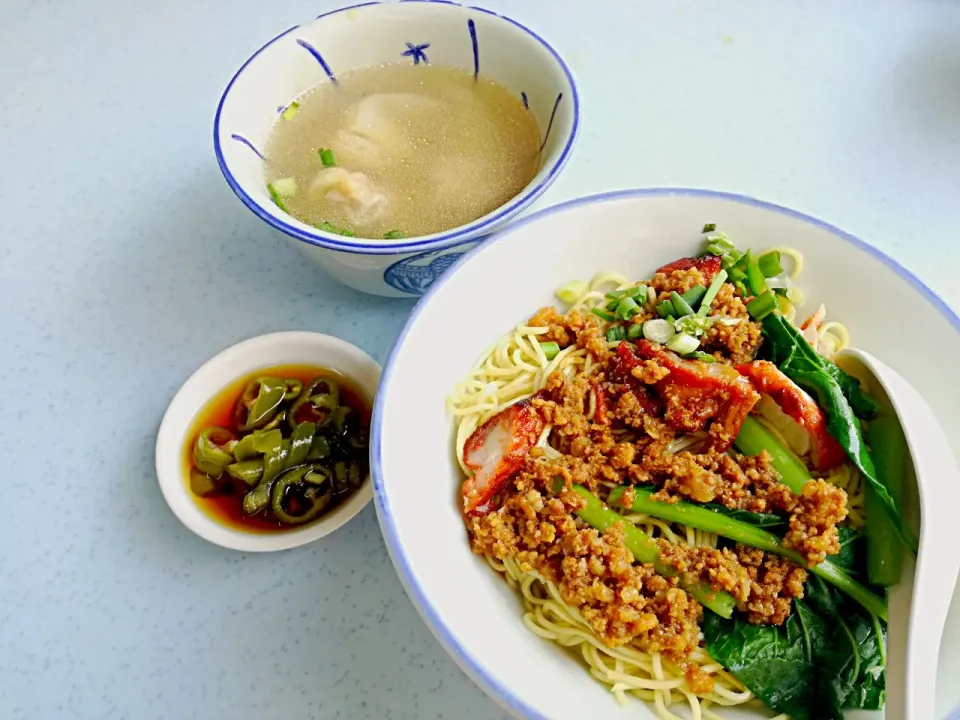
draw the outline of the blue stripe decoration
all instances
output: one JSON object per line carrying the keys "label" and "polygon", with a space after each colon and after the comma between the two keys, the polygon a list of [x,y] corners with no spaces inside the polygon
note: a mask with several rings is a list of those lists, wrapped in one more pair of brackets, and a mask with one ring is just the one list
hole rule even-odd
{"label": "blue stripe decoration", "polygon": [[543,141],[540,147],[540,152],[542,152],[549,138],[559,104],[564,94],[560,92],[557,97],[553,107],[548,125]]}
{"label": "blue stripe decoration", "polygon": [[521,97],[523,104],[526,109],[529,109],[529,105],[528,98],[525,92],[521,91]]}
{"label": "blue stripe decoration", "polygon": [[245,145],[253,151],[261,160],[265,160],[265,158],[249,140],[242,136],[235,133],[230,135],[232,139],[241,143]]}
{"label": "blue stripe decoration", "polygon": [[401,56],[407,57],[411,57],[415,66],[422,60],[427,65],[429,62],[424,50],[430,47],[430,43],[417,44],[406,42],[407,50],[401,53]]}
{"label": "blue stripe decoration", "polygon": [[468,28],[471,39],[474,62],[474,79],[477,80],[479,75],[479,53],[477,36],[475,23],[473,19],[468,19]]}
{"label": "blue stripe decoration", "polygon": [[303,39],[296,39],[297,44],[307,50],[319,63],[326,74],[332,82],[337,83],[337,80],[333,72],[317,49]]}

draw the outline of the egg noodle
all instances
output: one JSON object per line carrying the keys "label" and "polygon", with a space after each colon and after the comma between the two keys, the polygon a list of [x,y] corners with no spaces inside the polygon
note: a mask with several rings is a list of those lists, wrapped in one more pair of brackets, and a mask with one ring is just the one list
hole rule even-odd
{"label": "egg noodle", "polygon": [[[579,612],[564,602],[556,586],[533,571],[525,572],[513,558],[499,559],[487,555],[487,563],[504,577],[509,586],[522,594],[525,610],[522,621],[529,631],[580,656],[594,678],[606,685],[621,704],[627,704],[631,695],[652,703],[660,720],[684,720],[673,711],[682,707],[690,720],[723,720],[716,710],[726,707],[762,704],[743,684],[699,648],[689,660],[714,681],[713,691],[700,697],[688,690],[683,671],[665,660],[660,653],[642,651],[633,643],[611,648],[598,639]],[[537,338],[550,330],[546,327],[533,327],[521,324],[486,350],[468,374],[448,395],[447,408],[457,421],[456,454],[465,475],[473,474],[463,463],[464,444],[480,425],[507,407],[528,398],[543,387],[549,375],[558,370],[569,376],[590,372],[594,360],[585,349],[570,345],[548,361]],[[624,514],[624,520],[637,526],[649,535],[679,545],[717,547],[717,535],[668,522],[642,514]],[[862,479],[850,463],[834,470],[826,479],[848,492],[849,523],[858,526],[864,523]],[[610,271],[597,274],[569,310],[587,311],[607,301],[605,293],[631,286],[629,279]],[[791,248],[776,248],[793,262],[789,275],[792,291],[781,297],[781,309],[792,323],[803,298],[792,284],[803,268],[803,255]],[[829,356],[847,346],[849,335],[841,323],[827,323],[816,329],[815,346]],[[797,452],[796,443],[762,414],[759,419],[787,445]],[[537,443],[549,456],[558,454],[548,443],[552,427],[545,426]],[[688,436],[675,441],[674,452],[698,442],[698,437]],[[787,715],[779,715],[773,720],[789,720]],[[608,347],[615,348],[618,342],[608,342]],[[647,302],[656,303],[652,295]]]}

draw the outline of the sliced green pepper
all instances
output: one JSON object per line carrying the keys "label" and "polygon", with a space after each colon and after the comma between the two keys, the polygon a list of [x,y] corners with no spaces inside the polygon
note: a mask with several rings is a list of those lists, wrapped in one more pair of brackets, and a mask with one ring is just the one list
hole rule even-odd
{"label": "sliced green pepper", "polygon": [[289,468],[304,463],[307,459],[316,430],[316,425],[311,422],[304,422],[296,426],[290,438],[290,451],[286,461],[285,468]]}
{"label": "sliced green pepper", "polygon": [[288,413],[284,410],[277,413],[274,416],[267,424],[263,426],[262,430],[266,431],[279,428],[280,424],[285,421]]}
{"label": "sliced green pepper", "polygon": [[215,478],[220,476],[227,465],[234,461],[232,452],[236,444],[236,436],[227,429],[217,426],[210,426],[202,430],[198,436],[194,449],[193,456],[195,466],[203,473]]}
{"label": "sliced green pepper", "polygon": [[354,412],[349,406],[339,406],[334,411],[332,415],[332,421],[337,431],[343,434],[346,434],[348,421],[352,419]]}
{"label": "sliced green pepper", "polygon": [[258,442],[257,433],[253,433],[242,437],[234,447],[234,458],[239,462],[245,461],[255,458],[259,453],[256,448]]}
{"label": "sliced green pepper", "polygon": [[271,483],[262,483],[246,494],[243,500],[243,510],[245,514],[252,515],[262,510],[268,506],[270,502]]}
{"label": "sliced green pepper", "polygon": [[[336,382],[326,377],[321,377],[313,380],[304,388],[290,410],[289,421],[291,428],[295,428],[300,422],[311,421],[316,423],[317,428],[324,427],[339,404],[339,388]],[[307,411],[301,412],[306,405]]]}
{"label": "sliced green pepper", "polygon": [[289,378],[285,380],[286,385],[286,389],[284,397],[284,400],[291,401],[299,397],[303,389],[303,384],[300,380],[293,378]]}
{"label": "sliced green pepper", "polygon": [[330,456],[331,452],[330,444],[327,438],[320,435],[315,435],[312,442],[307,458],[307,460],[317,460],[324,459]]}
{"label": "sliced green pepper", "polygon": [[190,474],[190,488],[193,494],[202,497],[208,497],[214,495],[221,489],[218,484],[217,480],[194,468]]}
{"label": "sliced green pepper", "polygon": [[262,460],[256,459],[253,459],[231,464],[226,467],[226,471],[230,476],[243,481],[251,488],[256,487],[259,483],[262,477],[264,469],[264,464]]}
{"label": "sliced green pepper", "polygon": [[307,471],[303,476],[304,482],[319,486],[323,485],[331,481],[330,471],[322,466],[316,465]]}
{"label": "sliced green pepper", "polygon": [[279,429],[269,429],[263,428],[243,437],[236,445],[233,450],[234,458],[239,462],[252,459],[265,454],[283,440],[282,433]]}
{"label": "sliced green pepper", "polygon": [[281,440],[281,442],[270,449],[264,456],[264,469],[260,484],[265,484],[270,482],[278,476],[285,467],[291,444],[289,440]]}
{"label": "sliced green pepper", "polygon": [[[328,482],[318,485],[312,481],[305,484],[304,479],[307,474],[316,475],[322,474],[321,469],[308,466],[302,466],[287,471],[274,482],[271,492],[271,509],[276,518],[282,523],[291,524],[302,524],[316,517],[327,505],[333,497],[333,491],[332,484]],[[301,512],[293,513],[284,508],[284,502],[289,490],[298,486],[302,489],[300,496],[293,499],[296,504],[304,503],[305,509]]]}
{"label": "sliced green pepper", "polygon": [[283,401],[287,390],[286,380],[268,376],[262,376],[251,381],[244,390],[241,401],[248,410],[247,418],[239,430],[245,431],[262,427],[270,421]]}

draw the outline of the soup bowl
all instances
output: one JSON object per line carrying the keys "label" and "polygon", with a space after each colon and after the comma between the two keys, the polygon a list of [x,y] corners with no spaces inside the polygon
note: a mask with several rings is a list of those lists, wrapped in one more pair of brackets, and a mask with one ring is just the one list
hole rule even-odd
{"label": "soup bowl", "polygon": [[[446,409],[446,397],[491,344],[554,300],[554,289],[574,279],[588,280],[598,271],[613,270],[629,278],[647,278],[664,263],[700,251],[704,223],[716,223],[740,248],[791,245],[806,257],[799,283],[808,299],[799,316],[825,302],[830,318],[847,324],[853,346],[868,351],[899,372],[925,397],[945,431],[955,457],[960,457],[960,394],[949,378],[955,371],[952,359],[960,357],[960,319],[915,277],[870,246],[816,219],[750,198],[706,191],[666,189],[618,192],[564,203],[520,220],[473,250],[433,286],[413,311],[386,364],[372,417],[371,460],[375,501],[386,544],[406,590],[429,627],[466,673],[516,717],[564,720],[627,718],[655,720],[654,707],[634,698],[622,709],[606,687],[593,680],[578,653],[568,653],[525,629],[521,599],[485,561],[471,552],[462,517],[461,472],[454,452],[455,422]],[[894,686],[902,687],[904,632],[909,611],[911,574],[906,570],[904,582],[891,589],[887,683],[891,718],[903,717]],[[955,596],[941,651],[937,704],[940,718],[960,701],[960,689],[946,680],[960,677],[960,597]],[[937,337],[937,352],[920,352],[890,329],[909,326],[915,337]],[[768,717],[774,714],[753,708],[713,711],[740,720]],[[862,298],[874,296],[878,287],[898,300],[879,309]],[[476,301],[476,288],[488,282],[496,276],[499,290]],[[669,707],[676,717],[691,717],[680,702]],[[880,713],[849,713],[846,718],[879,717]],[[461,307],[474,308],[465,323]]]}
{"label": "soup bowl", "polygon": [[[402,2],[369,2],[326,13],[307,23],[290,28],[265,44],[244,63],[223,92],[214,121],[214,145],[218,163],[228,184],[246,206],[266,223],[290,236],[307,255],[338,280],[361,291],[387,296],[414,297],[424,292],[437,277],[484,236],[534,202],[556,178],[569,157],[579,126],[579,98],[571,73],[556,51],[539,35],[514,20],[480,8],[427,0],[406,0]],[[376,240],[346,237],[320,230],[283,212],[271,199],[266,186],[263,152],[277,115],[306,90],[351,70],[399,62],[457,67],[494,81],[517,95],[536,119],[541,133],[541,162],[538,172],[521,192],[501,206],[470,223],[422,237]]]}

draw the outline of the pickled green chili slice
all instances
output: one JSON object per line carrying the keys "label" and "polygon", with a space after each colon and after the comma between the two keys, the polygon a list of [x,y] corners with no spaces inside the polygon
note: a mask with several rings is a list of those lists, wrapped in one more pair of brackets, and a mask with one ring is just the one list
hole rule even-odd
{"label": "pickled green chili slice", "polygon": [[226,467],[227,473],[232,477],[242,481],[252,488],[258,485],[262,477],[264,469],[264,461],[257,459],[253,459],[231,464]]}
{"label": "pickled green chili slice", "polygon": [[264,456],[264,466],[263,475],[261,479],[261,484],[269,483],[278,476],[285,467],[291,444],[289,440],[282,440],[279,444],[271,448]]}
{"label": "pickled green chili slice", "polygon": [[295,428],[290,438],[290,451],[286,461],[285,467],[290,468],[297,465],[300,465],[306,461],[311,449],[312,442],[316,433],[316,427],[315,423],[309,421],[298,424]]}
{"label": "pickled green chili slice", "polygon": [[292,401],[299,397],[303,389],[303,383],[299,380],[295,378],[289,378],[285,380],[286,386],[286,390],[284,396],[284,401]]}
{"label": "pickled green chili slice", "polygon": [[315,435],[312,442],[307,458],[308,461],[320,460],[329,457],[331,453],[331,447],[328,439],[320,435]]}
{"label": "pickled green chili slice", "polygon": [[260,454],[256,448],[258,442],[257,433],[252,433],[241,438],[234,447],[234,458],[239,462],[245,461],[255,458]]}
{"label": "pickled green chili slice", "polygon": [[193,458],[195,467],[203,473],[214,478],[219,477],[227,465],[233,462],[232,451],[237,443],[236,436],[230,431],[225,428],[217,426],[211,426],[203,429],[199,434],[194,447]]}
{"label": "pickled green chili slice", "polygon": [[221,489],[216,479],[194,468],[190,474],[190,488],[192,493],[200,497],[208,497],[214,495]]}
{"label": "pickled green chili slice", "polygon": [[328,423],[331,416],[339,405],[339,387],[336,382],[326,377],[319,377],[310,382],[301,392],[298,398],[294,403],[289,414],[289,426],[294,429],[302,422],[314,422],[319,429]]}
{"label": "pickled green chili slice", "polygon": [[241,401],[248,410],[247,417],[239,429],[245,431],[263,427],[271,420],[283,401],[287,390],[286,380],[268,376],[262,376],[251,381],[244,390]]}
{"label": "pickled green chili slice", "polygon": [[281,424],[286,419],[287,413],[286,411],[282,411],[275,414],[273,418],[265,425],[260,430],[266,431],[278,428]]}
{"label": "pickled green chili slice", "polygon": [[243,499],[242,507],[245,514],[250,515],[256,514],[265,508],[270,504],[271,490],[271,483],[262,483],[246,494]]}
{"label": "pickled green chili slice", "polygon": [[[287,471],[274,482],[270,494],[270,505],[272,513],[281,522],[287,524],[301,524],[315,518],[329,503],[333,497],[333,488],[328,476],[324,478],[325,470],[320,467],[302,466]],[[305,476],[309,474],[311,478],[309,482],[305,482]]]}
{"label": "pickled green chili slice", "polygon": [[268,429],[264,428],[245,436],[235,445],[233,450],[234,458],[239,462],[252,459],[266,454],[272,448],[279,444],[283,439],[281,431],[277,429]]}

